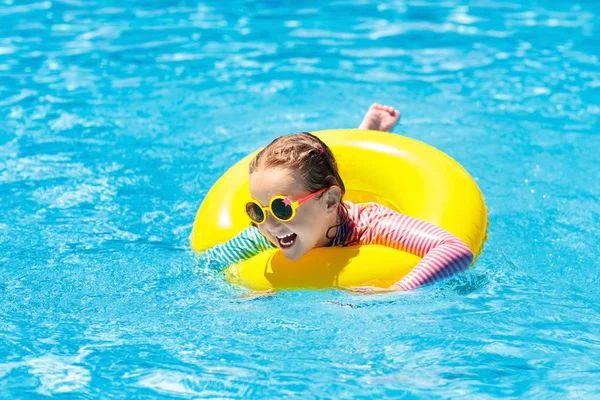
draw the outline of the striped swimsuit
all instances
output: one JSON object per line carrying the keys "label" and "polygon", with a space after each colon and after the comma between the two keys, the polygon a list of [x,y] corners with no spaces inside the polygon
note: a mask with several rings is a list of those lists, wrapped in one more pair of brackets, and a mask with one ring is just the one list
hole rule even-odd
{"label": "striped swimsuit", "polygon": [[[457,274],[468,269],[473,259],[473,254],[464,242],[441,228],[429,223],[399,213],[377,203],[355,204],[345,200],[344,204],[348,212],[347,222],[338,228],[332,246],[345,246],[375,244],[388,246],[423,258],[412,271],[397,283],[402,289],[407,290],[433,283]],[[229,241],[207,250],[203,255],[208,261],[215,261],[222,265],[227,265],[250,258],[263,251],[276,247],[265,238],[256,227],[250,227]]]}

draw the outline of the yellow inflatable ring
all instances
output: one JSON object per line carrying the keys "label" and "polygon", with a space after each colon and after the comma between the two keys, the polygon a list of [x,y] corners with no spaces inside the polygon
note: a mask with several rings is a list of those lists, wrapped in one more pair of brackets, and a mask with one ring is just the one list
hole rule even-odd
{"label": "yellow inflatable ring", "polygon": [[[341,175],[346,187],[345,199],[357,203],[375,201],[402,213],[440,226],[464,241],[477,257],[482,249],[487,236],[488,217],[484,199],[477,185],[469,174],[454,160],[439,150],[418,141],[391,133],[351,129],[314,132],[330,147],[336,158]],[[289,261],[276,249],[263,252],[249,259],[228,267],[225,274],[229,282],[256,290],[275,288],[309,288],[348,287],[364,285],[387,287],[398,281],[412,270],[420,259],[408,253],[378,245],[363,245],[359,246],[319,248],[313,250],[297,261]],[[243,207],[249,197],[248,166],[256,152],[238,162],[219,179],[207,194],[197,214],[190,239],[192,250],[202,251],[230,239],[249,226]]]}

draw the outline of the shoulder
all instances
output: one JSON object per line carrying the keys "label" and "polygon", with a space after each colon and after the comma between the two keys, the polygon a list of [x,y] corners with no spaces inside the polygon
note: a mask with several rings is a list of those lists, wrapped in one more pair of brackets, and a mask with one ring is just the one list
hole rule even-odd
{"label": "shoulder", "polygon": [[373,235],[376,235],[383,222],[391,220],[395,217],[403,215],[376,202],[362,203],[355,203],[348,201],[344,201],[344,205],[348,212],[349,226],[348,233],[348,237],[346,241],[347,245],[371,243]]}
{"label": "shoulder", "polygon": [[358,223],[362,221],[364,222],[382,218],[400,215],[400,213],[387,207],[375,202],[361,203],[353,203],[349,201],[344,201],[344,204],[347,208],[350,219]]}

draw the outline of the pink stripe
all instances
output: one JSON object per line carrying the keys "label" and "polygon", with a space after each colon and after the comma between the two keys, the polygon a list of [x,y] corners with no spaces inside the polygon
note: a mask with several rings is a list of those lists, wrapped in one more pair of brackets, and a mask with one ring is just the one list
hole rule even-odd
{"label": "pink stripe", "polygon": [[448,274],[451,276],[460,273],[460,267],[455,264],[456,256],[450,249],[446,248],[436,248],[435,251],[440,253],[444,262],[446,269],[452,271]]}
{"label": "pink stripe", "polygon": [[389,225],[392,225],[393,221],[387,221],[383,220],[381,215],[376,215],[377,221],[372,225],[373,227],[372,231],[374,232],[373,239],[375,243],[384,245],[390,247],[396,247],[390,245],[391,243],[390,237],[391,233]]}
{"label": "pink stripe", "polygon": [[[436,258],[435,262],[436,261],[434,270],[435,275],[438,279],[436,280],[440,281],[446,279],[451,275],[446,272],[445,268],[446,264],[443,260],[437,260]],[[432,257],[434,256],[436,255],[432,255]]]}
{"label": "pink stripe", "polygon": [[420,286],[427,282],[427,281],[431,275],[426,273],[426,271],[424,271],[421,269],[417,271],[415,271],[417,276],[419,277],[419,285],[417,286]]}
{"label": "pink stripe", "polygon": [[447,255],[448,263],[452,270],[454,275],[458,274],[464,270],[460,262],[461,253],[458,249],[454,248],[444,248],[439,250],[443,251]]}
{"label": "pink stripe", "polygon": [[429,263],[421,261],[411,272],[412,273],[418,274],[422,274],[425,279],[426,280],[436,275],[436,271],[434,266],[429,265]]}
{"label": "pink stripe", "polygon": [[427,229],[428,243],[428,247],[422,249],[426,252],[430,251],[432,248],[443,244],[444,238],[443,231],[438,227],[434,225],[430,225],[430,229]]}
{"label": "pink stripe", "polygon": [[[413,243],[413,248],[416,254],[418,254],[422,257],[426,254],[426,250],[425,250],[430,239],[429,240],[426,236],[422,235],[423,236],[415,236],[414,245]],[[430,228],[425,226],[425,230],[418,233],[422,234],[425,233]]]}
{"label": "pink stripe", "polygon": [[389,222],[386,226],[384,221],[380,221],[378,224],[381,228],[380,234],[378,235],[382,241],[386,246],[395,248],[398,246],[393,246],[397,244],[393,239],[393,231],[389,228],[396,222],[394,217],[391,217]]}
{"label": "pink stripe", "polygon": [[470,249],[461,243],[456,243],[452,248],[445,249],[452,252],[453,259],[458,268],[457,273],[465,271],[470,266],[470,260],[472,256]]}
{"label": "pink stripe", "polygon": [[406,221],[405,219],[404,233],[404,237],[406,242],[404,248],[405,246],[406,251],[419,256],[422,257],[422,254],[418,250],[418,243],[419,236],[414,233],[419,232],[420,228],[420,221],[415,220],[411,221],[410,220]]}
{"label": "pink stripe", "polygon": [[411,289],[413,289],[418,286],[420,285],[420,281],[417,278],[415,273],[414,275],[405,277],[406,280]]}
{"label": "pink stripe", "polygon": [[419,276],[423,275],[421,276],[423,277],[419,280],[419,284],[433,276],[435,276],[435,269],[426,263],[421,262],[421,263],[416,266],[411,272],[408,276],[414,275]]}
{"label": "pink stripe", "polygon": [[420,221],[416,220],[409,220],[405,228],[407,241],[406,246],[407,251],[418,255],[422,257],[422,253],[418,252],[417,241],[418,243],[419,236],[413,234],[413,232],[418,232],[421,230]]}
{"label": "pink stripe", "polygon": [[406,251],[407,247],[406,243],[400,240],[400,237],[403,236],[404,229],[402,225],[403,224],[403,220],[402,216],[396,216],[392,221],[396,224],[397,228],[392,228],[388,227],[389,235],[390,238],[396,246],[392,246],[401,250]]}
{"label": "pink stripe", "polygon": [[453,275],[456,275],[463,271],[463,268],[460,262],[460,254],[456,253],[453,258],[449,259],[449,268],[450,266],[453,273]]}
{"label": "pink stripe", "polygon": [[415,268],[398,283],[403,289],[412,289],[421,285],[434,283],[454,275],[467,269],[472,261],[472,254],[463,242],[443,229],[424,221],[400,214],[381,205],[372,202],[366,207],[347,202],[349,218],[355,223],[348,223],[347,243],[352,243],[357,241],[361,244],[380,244],[414,254],[423,258]]}
{"label": "pink stripe", "polygon": [[465,255],[464,249],[460,248],[456,249],[456,256],[454,260],[454,261],[457,266],[457,273],[463,272],[468,269],[470,263],[467,261],[469,257],[466,253]]}
{"label": "pink stripe", "polygon": [[417,243],[415,248],[418,253],[423,257],[429,250],[429,248],[433,246],[438,240],[428,237],[431,233],[432,235],[436,229],[436,226],[428,225],[423,231],[419,232],[422,235],[418,237]]}
{"label": "pink stripe", "polygon": [[443,269],[439,264],[443,261],[434,258],[433,259],[434,255],[430,256],[428,254],[427,258],[422,261],[424,265],[427,265],[431,275],[437,277],[436,281],[442,280],[448,277],[446,275],[443,271]]}
{"label": "pink stripe", "polygon": [[431,257],[428,257],[427,261],[431,264],[430,269],[434,271],[434,275],[437,274],[443,277],[442,279],[448,278],[450,275],[445,272],[444,268],[446,264],[443,259],[436,258],[432,258],[436,256],[433,254],[429,255],[429,254],[427,255]]}

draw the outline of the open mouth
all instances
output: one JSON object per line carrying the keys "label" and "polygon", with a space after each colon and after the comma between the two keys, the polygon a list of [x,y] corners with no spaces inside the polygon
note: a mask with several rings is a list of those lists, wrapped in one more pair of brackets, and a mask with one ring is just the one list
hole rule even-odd
{"label": "open mouth", "polygon": [[297,234],[293,233],[282,237],[276,236],[278,242],[281,249],[288,249],[292,247],[297,237]]}

